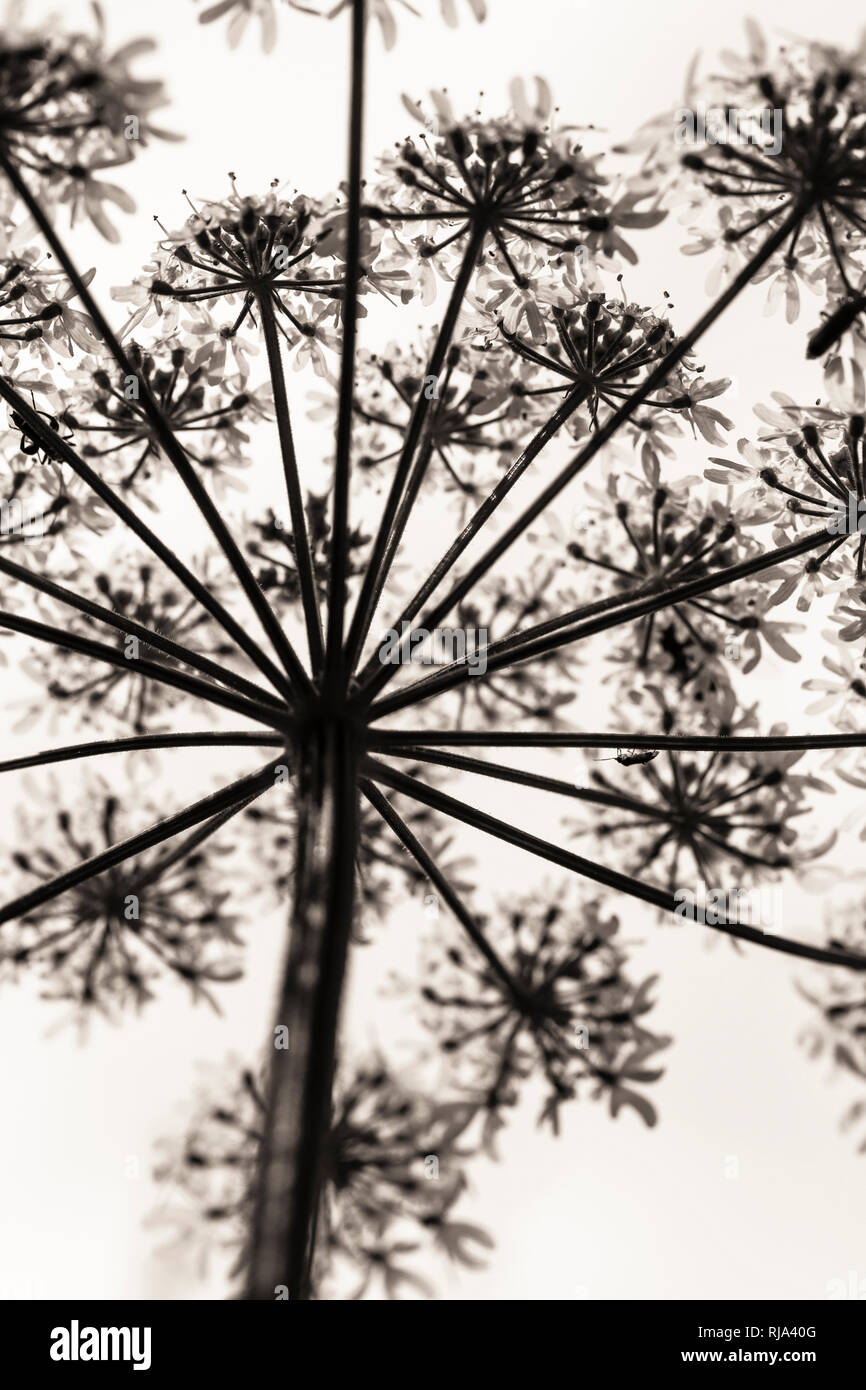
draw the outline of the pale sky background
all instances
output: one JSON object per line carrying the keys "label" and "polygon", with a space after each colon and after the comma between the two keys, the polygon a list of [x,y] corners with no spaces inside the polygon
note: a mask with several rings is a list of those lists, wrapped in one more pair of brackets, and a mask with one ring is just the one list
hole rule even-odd
{"label": "pale sky background", "polygon": [[[662,1119],[652,1133],[629,1111],[613,1123],[600,1105],[573,1105],[557,1142],[534,1128],[534,1106],[523,1105],[503,1138],[501,1163],[475,1163],[464,1215],[490,1227],[497,1247],[486,1271],[456,1276],[443,1266],[429,1270],[441,1297],[468,1299],[824,1298],[831,1280],[866,1279],[866,1161],[837,1123],[853,1093],[796,1045],[811,1013],[793,987],[810,976],[780,956],[707,942],[698,930],[659,929],[650,913],[627,903],[621,912],[625,937],[636,943],[634,972],[662,974],[652,1026],[675,1035],[664,1080],[652,1089]],[[218,1066],[229,1051],[250,1058],[270,1026],[270,996],[283,928],[279,914],[250,922],[249,976],[224,994],[224,1015],[217,1019],[169,987],[146,1015],[113,1028],[97,1024],[84,1044],[29,987],[5,990],[0,1011],[0,1103],[5,1135],[0,1166],[0,1297],[221,1297],[219,1274],[198,1282],[184,1263],[158,1257],[159,1236],[145,1222],[162,1200],[150,1177],[155,1138],[181,1130],[202,1066]],[[160,54],[142,64],[165,73],[173,101],[164,122],[188,136],[185,145],[153,146],[123,175],[140,211],[122,222],[122,244],[108,248],[89,232],[72,239],[103,291],[135,273],[152,246],[152,212],[173,226],[182,218],[181,186],[200,196],[220,196],[231,168],[248,191],[278,176],[316,195],[343,177],[346,28],[283,12],[277,52],[263,57],[252,31],[234,54],[227,49],[223,25],[200,28],[192,0],[153,0],[145,7],[110,0],[106,7],[114,40],[148,32],[161,40]],[[484,89],[493,112],[513,75],[547,77],[566,119],[610,128],[612,142],[658,111],[678,106],[686,67],[695,48],[740,47],[740,20],[754,5],[696,7],[692,0],[622,0],[602,6],[577,0],[490,0],[491,18],[485,26],[401,19],[398,48],[386,55],[373,37],[368,132],[370,156],[411,128],[398,96],[446,85],[459,108]],[[811,310],[794,330],[762,315],[763,288],[746,293],[701,345],[712,375],[734,375],[738,433],[747,432],[751,404],[778,388],[818,395],[819,381],[802,359],[802,336],[818,316]],[[655,305],[670,288],[686,323],[704,302],[706,262],[681,258],[682,231],[671,221],[637,241],[642,266],[628,278],[630,295]],[[413,963],[424,915],[419,898],[356,968],[352,1029],[359,1041],[395,1046],[387,1008],[378,1004],[375,985],[394,966]],[[841,42],[853,42],[860,14],[852,4],[773,0],[759,11],[761,21]],[[801,710],[800,681],[817,673],[823,649],[815,638],[797,672],[772,661],[748,690],[764,700],[766,724]],[[539,884],[538,865],[472,839],[481,863],[518,890]],[[792,935],[820,935],[822,902],[801,888],[785,887],[785,929]],[[510,789],[471,787],[469,798],[534,829],[545,812],[526,799],[509,803]],[[180,753],[171,770],[190,801],[207,789],[211,769]],[[394,317],[396,334],[416,321],[412,309]],[[87,7],[70,2],[57,8],[72,22]],[[13,803],[24,794],[8,777],[3,789]],[[3,734],[3,746],[32,746]],[[318,437],[301,425],[301,444]]]}

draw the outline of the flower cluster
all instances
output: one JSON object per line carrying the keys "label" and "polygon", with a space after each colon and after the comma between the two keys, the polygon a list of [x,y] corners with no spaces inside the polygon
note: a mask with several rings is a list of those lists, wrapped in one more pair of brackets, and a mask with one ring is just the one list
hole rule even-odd
{"label": "flower cluster", "polygon": [[[584,503],[575,510],[570,528],[552,523],[547,544],[570,562],[562,601],[571,608],[596,596],[660,592],[741,562],[761,553],[756,531],[776,510],[752,495],[735,498],[733,488],[701,494],[696,477],[662,485],[657,468],[648,470],[652,480],[627,475],[611,466],[604,491],[587,485]],[[756,578],[672,605],[640,619],[612,643],[608,639],[598,655],[616,664],[615,683],[625,691],[637,675],[671,678],[679,692],[706,706],[728,698],[734,668],[746,674],[760,661],[764,644],[786,661],[800,658],[786,637],[794,625],[772,616],[771,588]]]}
{"label": "flower cluster", "polygon": [[396,246],[411,249],[428,292],[433,293],[436,272],[448,281],[462,260],[464,267],[482,261],[488,282],[493,271],[510,282],[505,296],[515,304],[523,303],[535,280],[546,270],[552,253],[587,278],[594,268],[619,256],[634,259],[622,230],[655,225],[665,214],[653,205],[643,210],[639,205],[654,196],[655,188],[640,179],[634,186],[611,189],[599,168],[600,157],[584,149],[567,128],[556,130],[549,89],[541,83],[537,107],[528,106],[520,84],[512,84],[512,111],[496,121],[477,114],[459,119],[444,92],[430,93],[436,114],[428,116],[422,107],[407,102],[410,112],[425,129],[417,138],[409,137],[382,161],[379,182],[371,187],[364,214],[390,229]]}
{"label": "flower cluster", "polygon": [[[492,1243],[485,1231],[454,1216],[453,1208],[467,1185],[458,1141],[460,1130],[450,1107],[433,1103],[408,1090],[378,1060],[354,1070],[338,1082],[324,1163],[324,1198],[314,1266],[318,1297],[358,1298],[381,1287],[387,1297],[432,1296],[430,1285],[406,1263],[425,1240],[455,1261],[473,1267],[480,1263],[476,1247],[488,1248]],[[183,1198],[185,1220],[192,1222],[192,1235],[209,1239],[240,1252],[235,1271],[243,1269],[254,1193],[257,1155],[261,1143],[264,1102],[256,1076],[244,1070],[227,1099],[217,1104],[207,1099],[189,1124],[185,1139],[158,1168],[156,1176]]]}
{"label": "flower cluster", "polygon": [[[801,407],[783,393],[775,392],[773,407],[756,407],[756,413],[763,423],[756,442],[739,441],[740,460],[714,459],[705,476],[714,481],[749,483],[745,493],[761,504],[776,503],[776,539],[781,545],[804,531],[827,531],[826,544],[804,558],[796,570],[786,571],[774,590],[773,601],[779,604],[799,591],[798,607],[805,612],[812,598],[828,589],[846,603],[863,588],[865,577],[866,517],[866,446],[863,415],[845,413],[830,406]],[[778,580],[781,574],[769,572],[764,581]]]}
{"label": "flower cluster", "polygon": [[116,185],[97,177],[103,170],[125,164],[133,158],[136,146],[154,137],[172,138],[153,123],[152,112],[166,102],[162,81],[137,77],[131,69],[137,58],[156,47],[151,40],[138,39],[112,52],[106,46],[101,14],[97,6],[97,32],[92,35],[81,33],[49,36],[43,32],[30,32],[12,18],[4,27],[0,65],[0,152],[38,186],[40,197],[69,207],[74,220],[83,210],[110,241],[119,238],[103,207],[107,201],[127,212],[135,207],[128,195]]}
{"label": "flower cluster", "polygon": [[[516,370],[510,354],[500,351],[453,347],[441,377],[426,376],[431,351],[419,346],[404,348],[395,342],[377,354],[365,353],[360,356],[354,402],[357,467],[378,477],[390,470],[400,453],[414,401],[422,390],[431,399],[425,442],[435,466],[427,470],[427,485],[438,493],[454,493],[464,512],[467,505],[481,502],[499,476],[528,416],[524,385],[528,393],[527,374]],[[315,412],[317,419],[331,413],[327,402]]]}
{"label": "flower cluster", "polygon": [[[7,977],[34,969],[43,983],[47,998],[68,1002],[85,1013],[97,1010],[111,1016],[127,1004],[140,1008],[154,999],[154,985],[165,974],[176,976],[199,999],[216,1006],[211,986],[235,981],[240,975],[239,919],[232,907],[230,891],[221,884],[221,863],[232,846],[204,837],[201,830],[112,867],[27,911],[0,931],[0,962]],[[51,880],[65,868],[114,845],[133,819],[107,784],[96,780],[79,806],[45,815],[34,825],[22,811],[22,824],[28,824],[27,849],[11,853],[11,871],[30,891]],[[136,807],[136,822],[147,824],[148,806]]]}
{"label": "flower cluster", "polygon": [[[522,360],[542,373],[531,385],[518,384],[519,394],[539,406],[541,397],[553,403],[569,395],[581,408],[569,416],[569,429],[579,440],[598,427],[603,406],[616,411],[669,351],[676,337],[669,321],[649,309],[625,300],[608,299],[601,293],[582,291],[552,307],[540,341],[524,341],[501,323],[500,332]],[[719,410],[704,403],[722,394],[730,383],[726,379],[705,382],[692,354],[676,367],[660,388],[626,424],[624,432],[629,448],[639,451],[646,470],[658,467],[660,456],[672,453],[664,435],[681,433],[681,419],[709,443],[720,443],[731,422]]]}
{"label": "flower cluster", "polygon": [[[271,53],[276,46],[278,33],[277,14],[277,0],[213,0],[199,15],[200,24],[208,24],[228,17],[227,39],[232,49],[239,45],[251,20],[258,19],[262,48],[265,53]],[[411,0],[368,0],[368,14],[377,22],[386,49],[392,49],[397,39],[397,15],[405,13],[417,16],[419,11]],[[335,0],[324,9],[319,9],[309,0],[282,0],[288,7],[305,14],[334,19],[347,10],[352,0]],[[458,21],[458,0],[439,0],[442,17],[449,26],[454,27]],[[487,0],[466,0],[468,10],[478,22],[484,21],[487,13]]]}
{"label": "flower cluster", "polygon": [[249,466],[248,448],[250,437],[245,426],[266,419],[273,410],[269,388],[250,389],[237,377],[212,381],[205,364],[175,340],[157,342],[145,349],[133,341],[126,350],[131,372],[122,372],[108,354],[82,358],[71,375],[75,404],[62,410],[59,422],[74,433],[82,458],[95,461],[102,476],[121,492],[148,496],[148,486],[167,466],[152,420],[141,405],[142,392],[147,391],[201,473],[217,485],[240,485],[233,475]]}
{"label": "flower cluster", "polygon": [[[866,266],[862,235],[866,222],[866,114],[864,110],[863,41],[849,51],[830,44],[798,39],[771,43],[753,22],[748,23],[748,53],[726,53],[724,70],[694,72],[681,109],[653,120],[627,149],[644,152],[644,173],[666,181],[671,203],[686,203],[685,217],[692,222],[689,255],[723,247],[723,264],[710,280],[713,290],[737,258],[753,255],[770,234],[777,233],[775,251],[756,277],[768,282],[768,308],[784,307],[789,323],[799,315],[802,287],[826,301],[830,317],[811,339],[810,355],[825,358],[828,380],[849,375],[852,357],[857,375],[862,373],[864,342],[860,318]],[[699,129],[696,114],[709,110],[724,120]]]}
{"label": "flower cluster", "polygon": [[[252,563],[257,583],[268,596],[276,611],[282,614],[297,607],[300,597],[295,536],[293,532],[272,510],[266,516],[248,521],[244,534],[244,548]],[[330,571],[331,543],[331,530],[325,497],[311,494],[306,499],[305,512],[316,588],[321,601],[325,599]],[[350,578],[362,572],[362,551],[368,540],[357,527],[353,529],[349,537],[350,556],[348,570]]]}
{"label": "flower cluster", "polygon": [[[722,750],[710,753],[669,751],[638,760],[618,755],[612,776],[595,765],[589,768],[588,783],[611,798],[608,806],[593,807],[592,820],[575,827],[578,833],[616,844],[631,874],[649,879],[670,890],[699,879],[707,883],[747,885],[780,877],[783,871],[795,867],[802,873],[806,865],[826,852],[836,840],[833,830],[819,841],[806,840],[797,824],[810,811],[812,794],[833,789],[813,774],[793,770],[804,755],[796,751],[761,751],[746,755]],[[719,737],[756,731],[756,711],[738,709],[732,693],[721,706],[692,723]],[[676,731],[675,717],[659,691],[648,691],[661,713],[660,725],[665,734]],[[782,733],[785,726],[772,726],[771,733]]]}
{"label": "flower cluster", "polygon": [[558,1132],[561,1105],[586,1093],[594,1099],[605,1098],[614,1117],[625,1105],[634,1108],[649,1126],[656,1122],[655,1108],[639,1088],[662,1075],[650,1059],[671,1040],[648,1031],[642,1020],[654,1005],[650,997],[653,978],[636,985],[626,973],[626,956],[618,939],[619,921],[597,900],[585,901],[570,891],[544,903],[525,899],[478,922],[495,953],[496,964],[462,946],[434,944],[425,972],[429,981],[420,991],[427,1006],[424,1019],[458,1079],[458,1086],[473,1098],[481,1118],[483,1144],[491,1153],[507,1107],[517,1104],[520,1083],[540,1072],[547,1088],[541,1119]]}
{"label": "flower cluster", "polygon": [[[179,232],[166,232],[151,268],[131,289],[115,291],[115,297],[136,306],[126,330],[157,318],[162,336],[173,336],[183,313],[186,329],[204,344],[216,336],[234,352],[241,370],[246,367],[245,347],[237,338],[245,324],[273,314],[281,339],[294,351],[296,367],[310,361],[321,376],[329,375],[324,349],[338,350],[344,282],[341,226],[345,218],[341,208],[320,206],[303,197],[284,198],[276,188],[259,197],[239,194],[233,177],[230,197],[197,206]],[[358,288],[361,295],[377,283],[372,268],[378,256],[381,239],[370,234],[364,249],[364,268]],[[216,328],[209,310],[225,300],[232,313],[231,321]],[[219,360],[211,358],[211,371],[219,371]],[[404,272],[398,272],[397,283],[409,280]]]}
{"label": "flower cluster", "polygon": [[[86,655],[60,646],[52,652],[40,643],[24,664],[32,678],[48,689],[55,710],[74,712],[84,724],[102,727],[110,720],[132,734],[151,733],[164,726],[170,711],[184,693],[168,685],[147,678],[136,670],[141,659],[175,670],[178,664],[171,654],[149,644],[143,636],[120,628],[111,630],[103,639],[118,652],[118,664],[96,664]],[[192,646],[199,653],[218,659],[232,656],[236,648],[191,595],[160,567],[125,554],[115,556],[113,563],[94,573],[77,560],[73,576],[60,571],[60,578],[79,579],[87,572],[91,580],[85,591],[98,595],[98,601],[121,618],[134,622],[171,641]],[[93,628],[85,617],[43,602],[53,620],[60,619],[66,632],[90,638]],[[33,708],[33,719],[44,711],[41,699]]]}

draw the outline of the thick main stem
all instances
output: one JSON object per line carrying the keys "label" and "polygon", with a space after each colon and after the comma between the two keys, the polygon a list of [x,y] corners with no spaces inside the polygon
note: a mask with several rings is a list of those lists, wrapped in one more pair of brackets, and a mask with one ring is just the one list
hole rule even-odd
{"label": "thick main stem", "polygon": [[289,949],[275,1019],[249,1264],[247,1297],[271,1301],[286,1289],[291,1300],[311,1298],[312,1235],[321,1191],[324,1151],[330,1120],[337,1029],[352,917],[357,824],[356,755],[352,730],[339,720],[325,719],[307,732],[297,743],[296,792],[298,811],[294,893]]}

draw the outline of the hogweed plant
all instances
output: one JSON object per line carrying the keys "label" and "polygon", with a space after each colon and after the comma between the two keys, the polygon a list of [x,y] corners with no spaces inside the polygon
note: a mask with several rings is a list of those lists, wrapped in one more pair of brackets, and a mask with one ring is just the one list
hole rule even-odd
{"label": "hogweed plant", "polygon": [[[167,976],[211,1004],[242,968],[244,931],[257,894],[288,910],[289,930],[265,1061],[238,1065],[239,1083],[208,1097],[161,1168],[188,1229],[234,1249],[239,1287],[252,1299],[432,1294],[413,1257],[424,1242],[473,1267],[491,1241],[462,1211],[472,1154],[489,1152],[529,1084],[544,1091],[540,1119],[558,1132],[562,1108],[582,1096],[656,1123],[649,1088],[669,1039],[651,1028],[654,980],[632,974],[617,912],[636,898],[648,925],[684,915],[736,944],[820,964],[831,987],[808,984],[841,1064],[865,1076],[863,923],[810,940],[736,906],[817,864],[835,838],[812,811],[835,786],[815,755],[835,749],[848,787],[863,788],[866,738],[866,429],[866,54],[803,41],[774,50],[752,25],[748,53],[696,82],[690,98],[726,112],[726,137],[670,113],[606,156],[553,106],[546,84],[514,82],[506,115],[460,114],[437,92],[428,111],[408,102],[414,130],[369,170],[362,165],[365,47],[373,18],[391,46],[404,3],[348,0],[324,13],[350,33],[349,163],[343,188],[319,199],[279,186],[193,202],[181,227],[159,226],[152,261],[122,290],[114,324],[64,244],[62,224],[88,217],[109,241],[133,200],[116,180],[156,127],[162,84],[135,75],[147,42],[110,52],[103,36],[29,30],[15,5],[2,32],[0,346],[6,472],[0,564],[4,650],[44,692],[22,721],[80,733],[0,762],[4,774],[99,758],[99,770],[22,817],[22,842],[8,864],[21,887],[0,911],[4,971],[29,973],[82,1014],[148,1005]],[[802,284],[824,303],[792,340],[824,373],[814,407],[777,392],[751,439],[729,447],[724,379],[697,352],[703,335],[754,282],[796,323]],[[419,980],[402,982],[428,1037],[413,1087],[389,1059],[346,1057],[340,1030],[348,963],[408,896],[425,902],[426,933]],[[664,292],[650,308],[627,297],[641,235],[677,208],[690,226],[688,252],[714,257],[712,302],[684,329]],[[745,680],[768,652],[790,661],[801,619],[820,601],[832,611],[811,731],[767,723]],[[103,767],[171,766],[175,749],[248,750],[253,769],[165,816],[140,804],[138,773],[114,782]],[[549,887],[500,903],[479,884],[461,842],[465,826],[558,870]],[[312,414],[334,425],[327,489],[317,491],[297,452],[293,422],[302,404],[286,366],[318,374]],[[482,780],[536,792],[566,811],[551,839],[475,806]],[[161,533],[165,488],[179,478],[211,536],[188,560]],[[271,48],[276,5],[228,0],[200,12],[203,23],[226,19],[233,42],[256,16]],[[578,709],[592,687],[611,705],[608,728],[587,729]],[[389,346],[358,341],[372,309],[389,318]],[[251,516],[242,491],[253,475],[271,501]],[[396,321],[421,306],[428,323],[393,342]],[[261,441],[271,430],[280,463],[264,480]],[[675,477],[669,461],[684,443],[698,472]],[[235,850],[253,845],[257,882],[247,884]],[[545,750],[561,759],[558,777],[537,769]]]}

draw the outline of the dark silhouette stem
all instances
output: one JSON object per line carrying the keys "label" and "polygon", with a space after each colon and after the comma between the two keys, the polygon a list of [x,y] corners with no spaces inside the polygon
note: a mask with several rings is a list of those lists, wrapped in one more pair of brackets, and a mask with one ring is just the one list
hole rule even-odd
{"label": "dark silhouette stem", "polygon": [[136,373],[119,340],[90,292],[54,228],[8,154],[0,146],[0,167],[23,202],[60,265],[122,372],[138,380],[140,404],[152,427],[159,446],[174,466],[214,536],[297,690],[308,695],[310,688],[309,678],[253,575],[242,553],[221,515],[192,466],[184,449],[172,431],[152,393],[147,380]]}
{"label": "dark silhouette stem", "polygon": [[179,580],[208,613],[216,620],[282,695],[289,700],[294,699],[295,691],[285,676],[204,584],[200,581],[138,516],[36,411],[18,392],[7,378],[0,376],[0,396],[22,419],[29,435],[61,462],[67,464],[109,508]]}
{"label": "dark silhouette stem", "polygon": [[623,603],[593,618],[581,620],[580,609],[515,634],[486,648],[486,670],[476,672],[466,661],[454,663],[373,705],[370,713],[373,719],[463,684],[468,679],[484,680],[496,671],[519,662],[546,656],[563,646],[670,607],[807,553],[825,543],[831,534],[825,527],[796,541],[731,566],[637,599],[624,596]]}
{"label": "dark silhouette stem", "polygon": [[258,296],[258,304],[268,360],[270,378],[273,392],[278,433],[292,527],[293,550],[306,628],[309,653],[314,675],[321,671],[323,659],[323,638],[315,584],[314,572],[302,492],[294,443],[280,342],[271,290],[265,289]]}
{"label": "dark silhouette stem", "polygon": [[431,749],[416,745],[391,747],[392,754],[415,761],[425,762],[547,792],[577,800],[638,813],[648,818],[667,821],[671,818],[666,811],[626,795],[581,787],[563,780],[527,772],[522,769],[446,752],[436,752]]}
{"label": "dark silhouette stem", "polygon": [[162,750],[171,748],[217,746],[253,746],[262,747],[281,746],[285,740],[283,735],[241,731],[207,731],[173,734],[153,734],[87,742],[50,749],[0,762],[0,774],[8,772],[115,753],[143,750]]}
{"label": "dark silhouette stem", "polygon": [[298,821],[290,938],[275,1018],[272,1044],[248,1270],[247,1297],[272,1301],[286,1288],[292,1301],[310,1298],[313,1233],[321,1189],[330,1111],[339,1012],[352,921],[357,825],[356,755],[350,728],[342,722],[326,720],[299,739],[296,751]]}
{"label": "dark silhouette stem", "polygon": [[369,780],[361,779],[361,790],[429,878],[466,931],[475,946],[488,962],[495,973],[518,1002],[526,998],[526,992],[504,964],[488,941],[480,927],[434,860],[389,802]]}
{"label": "dark silhouette stem", "polygon": [[[673,913],[677,904],[673,894],[595,863],[469,806],[404,774],[399,773],[368,757],[363,768],[371,778],[411,797],[421,803],[558,865],[589,879]],[[866,972],[866,956],[840,949],[819,947],[781,937],[738,923],[706,923],[712,929],[771,950],[827,964],[835,964]]]}
{"label": "dark silhouette stem", "polygon": [[19,615],[0,610],[0,626],[86,657],[122,671],[128,675],[150,679],[186,692],[276,729],[288,728],[291,720],[276,707],[254,702],[244,697],[178,670],[141,658],[127,658],[119,649]]}
{"label": "dark silhouette stem", "polygon": [[636,749],[710,751],[741,751],[750,752],[840,749],[866,746],[866,732],[855,733],[776,735],[637,734],[628,730],[618,732],[504,732],[480,730],[441,731],[420,729],[372,731],[367,740],[368,749],[385,752],[413,748],[412,756],[420,756],[421,748],[462,746],[508,748],[532,747],[553,748]]}
{"label": "dark silhouette stem", "polygon": [[415,401],[407,428],[406,435],[369,561],[346,643],[345,654],[347,671],[353,670],[370,626],[396,546],[391,543],[392,531],[430,408],[429,381],[438,381],[443,369],[467,290],[487,233],[482,226],[474,224],[457,276],[454,282],[442,324]]}
{"label": "dark silhouette stem", "polygon": [[597,429],[590,440],[529,506],[421,621],[420,626],[432,630],[470,591],[511,546],[603,447],[653,392],[664,384],[668,376],[783,243],[789,233],[804,217],[804,209],[794,209],[736,276],[728,287],[683,337],[679,339],[656,367],[631,393],[626,402]]}
{"label": "dark silhouette stem", "polygon": [[408,795],[420,802],[487,833],[504,842],[526,850],[605,886],[626,893],[667,911],[673,911],[675,904],[673,895],[667,891],[602,866],[511,825],[373,759],[368,758],[363,768],[370,778]]}
{"label": "dark silhouette stem", "polygon": [[[587,396],[588,388],[581,386],[569,392],[554,413],[540,429],[480,506],[446,553],[407,605],[393,626],[402,633],[402,621],[411,622],[451,568],[524,473]],[[364,699],[372,699],[386,684],[393,670],[393,666],[381,664],[373,655],[358,678]]]}
{"label": "dark silhouette stem", "polygon": [[328,597],[327,670],[329,684],[336,689],[342,662],[347,581],[349,569],[349,514],[355,361],[358,309],[358,284],[360,272],[363,127],[366,19],[366,0],[352,0],[351,87],[349,121],[348,213],[343,310],[343,334],[340,370],[332,524],[332,550]]}
{"label": "dark silhouette stem", "polygon": [[135,835],[108,848],[49,880],[0,908],[0,925],[22,916],[76,886],[198,824],[220,814],[237,803],[247,802],[274,784],[275,760],[255,773],[246,776]]}
{"label": "dark silhouette stem", "polygon": [[115,629],[126,635],[133,636],[178,661],[202,672],[260,704],[273,705],[275,709],[285,713],[286,707],[269,691],[256,685],[207,657],[197,653],[138,622],[133,618],[94,602],[0,555],[0,571]]}

